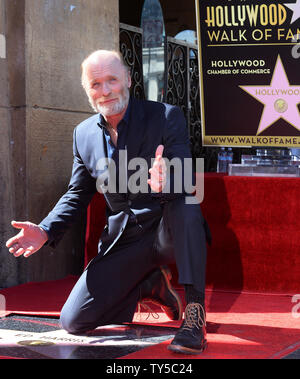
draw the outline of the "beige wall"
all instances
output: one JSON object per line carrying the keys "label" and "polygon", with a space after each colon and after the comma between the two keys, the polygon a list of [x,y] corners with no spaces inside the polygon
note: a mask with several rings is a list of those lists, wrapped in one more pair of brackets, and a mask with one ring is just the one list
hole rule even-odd
{"label": "beige wall", "polygon": [[4,246],[4,241],[15,233],[10,226],[10,219],[27,220],[37,223],[45,216],[67,188],[72,166],[72,135],[74,127],[92,113],[80,82],[80,63],[91,51],[101,48],[118,48],[119,40],[119,19],[118,0],[8,0],[0,0],[0,23],[7,40],[7,59],[0,59],[0,81],[1,85],[0,116],[1,137],[0,144],[1,161],[0,166],[0,181],[5,184],[0,196],[1,215],[0,220],[0,287],[31,281],[56,279],[71,273],[76,273],[82,262],[82,238],[77,237],[83,229],[83,225],[76,225],[67,234],[56,250],[45,247],[29,259],[12,259]]}
{"label": "beige wall", "polygon": [[[11,151],[12,147],[11,132],[11,122],[10,101],[8,87],[8,64],[7,59],[0,58],[0,250],[0,286],[3,284],[11,285],[15,284],[17,276],[17,263],[15,259],[7,254],[4,254],[5,248],[5,241],[10,237],[11,229],[8,220],[10,220],[13,214],[12,197],[13,190],[12,187],[12,176]],[[6,38],[7,23],[5,15],[6,11],[4,0],[0,0],[0,33]],[[7,51],[5,51],[5,55],[7,56]]]}

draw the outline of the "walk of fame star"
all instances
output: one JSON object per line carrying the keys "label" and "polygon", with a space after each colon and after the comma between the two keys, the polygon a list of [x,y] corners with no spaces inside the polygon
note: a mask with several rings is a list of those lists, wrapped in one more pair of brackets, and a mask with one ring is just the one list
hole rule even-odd
{"label": "walk of fame star", "polygon": [[290,85],[289,81],[280,56],[278,56],[270,86],[239,86],[245,91],[259,101],[265,106],[263,112],[258,129],[257,135],[261,133],[281,118],[283,119],[300,131],[300,113],[297,105],[300,103],[300,85]]}
{"label": "walk of fame star", "polygon": [[292,17],[291,24],[298,20],[300,17],[300,0],[297,0],[297,2],[293,4],[294,3],[285,3],[284,5],[293,11],[293,15]]}

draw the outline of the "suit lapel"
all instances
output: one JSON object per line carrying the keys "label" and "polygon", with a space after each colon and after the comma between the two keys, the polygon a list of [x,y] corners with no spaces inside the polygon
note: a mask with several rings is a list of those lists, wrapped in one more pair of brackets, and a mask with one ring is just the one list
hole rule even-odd
{"label": "suit lapel", "polygon": [[90,148],[93,152],[93,156],[95,161],[96,166],[100,159],[104,159],[106,160],[106,164],[108,164],[107,155],[107,149],[102,128],[101,128],[97,122],[95,122],[94,126],[93,124],[93,129],[89,136],[89,144]]}
{"label": "suit lapel", "polygon": [[126,145],[128,157],[128,162],[133,158],[138,157],[145,133],[145,121],[144,106],[143,102],[137,100],[133,98],[131,104],[131,108],[128,135],[127,133]]}

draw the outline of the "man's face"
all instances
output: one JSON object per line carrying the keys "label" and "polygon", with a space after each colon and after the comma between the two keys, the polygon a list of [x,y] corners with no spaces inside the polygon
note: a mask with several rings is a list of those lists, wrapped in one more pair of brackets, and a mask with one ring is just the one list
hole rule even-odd
{"label": "man's face", "polygon": [[95,111],[101,113],[104,117],[109,117],[117,115],[123,112],[127,107],[129,99],[129,90],[131,83],[130,75],[116,56],[112,55],[107,55],[96,60],[96,61],[89,63],[86,68],[85,87],[91,105]]}

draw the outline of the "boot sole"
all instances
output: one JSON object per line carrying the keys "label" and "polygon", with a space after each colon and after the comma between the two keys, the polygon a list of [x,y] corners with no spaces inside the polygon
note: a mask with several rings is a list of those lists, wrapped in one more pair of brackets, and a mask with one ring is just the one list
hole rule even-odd
{"label": "boot sole", "polygon": [[207,349],[207,342],[205,341],[202,346],[201,349],[194,349],[190,348],[180,345],[174,345],[170,344],[167,348],[169,350],[176,353],[187,354],[199,354],[203,352]]}
{"label": "boot sole", "polygon": [[176,321],[180,321],[182,318],[183,308],[181,300],[179,296],[176,292],[177,291],[173,290],[171,283],[172,276],[171,272],[169,268],[161,267],[159,268],[164,276],[168,289],[172,294],[175,298],[178,304],[179,312],[178,318],[173,320]]}

